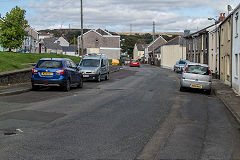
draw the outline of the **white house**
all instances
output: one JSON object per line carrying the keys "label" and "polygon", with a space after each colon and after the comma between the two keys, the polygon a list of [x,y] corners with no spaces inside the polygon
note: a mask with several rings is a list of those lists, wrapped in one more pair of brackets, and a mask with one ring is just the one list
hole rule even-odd
{"label": "white house", "polygon": [[219,24],[216,25],[211,27],[207,29],[208,33],[209,43],[208,41],[209,49],[209,60],[208,64],[212,73],[215,74],[219,75],[219,32],[218,30]]}
{"label": "white house", "polygon": [[56,38],[54,43],[58,43],[60,46],[65,47],[69,47],[70,44],[69,43],[65,38],[61,37],[58,37]]}
{"label": "white house", "polygon": [[145,49],[147,46],[146,44],[135,44],[133,52],[133,59],[142,59],[144,57],[144,53]]}
{"label": "white house", "polygon": [[22,46],[23,51],[29,53],[39,53],[39,33],[37,31],[30,27],[28,27],[24,30],[28,32],[28,34],[29,35],[25,36]]}
{"label": "white house", "polygon": [[232,38],[233,36],[232,43],[232,86],[235,91],[239,93],[240,93],[240,44],[240,22],[240,3],[234,10],[232,13],[233,13],[233,29]]}

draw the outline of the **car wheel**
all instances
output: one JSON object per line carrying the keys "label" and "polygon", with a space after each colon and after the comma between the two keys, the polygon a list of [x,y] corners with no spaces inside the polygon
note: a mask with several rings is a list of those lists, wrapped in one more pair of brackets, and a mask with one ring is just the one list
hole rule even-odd
{"label": "car wheel", "polygon": [[70,91],[71,87],[70,84],[71,86],[69,78],[64,85],[63,88],[64,91],[66,92]]}
{"label": "car wheel", "polygon": [[206,89],[206,94],[209,95],[211,94],[211,89],[207,90]]}
{"label": "car wheel", "polygon": [[185,90],[185,88],[181,86],[180,89],[181,92],[184,92]]}
{"label": "car wheel", "polygon": [[32,89],[33,91],[37,91],[39,88],[40,87],[32,84]]}
{"label": "car wheel", "polygon": [[82,77],[78,85],[78,88],[83,88],[83,80]]}
{"label": "car wheel", "polygon": [[99,73],[97,80],[97,82],[101,82],[101,75]]}
{"label": "car wheel", "polygon": [[109,73],[107,73],[106,77],[105,75],[105,80],[109,80]]}

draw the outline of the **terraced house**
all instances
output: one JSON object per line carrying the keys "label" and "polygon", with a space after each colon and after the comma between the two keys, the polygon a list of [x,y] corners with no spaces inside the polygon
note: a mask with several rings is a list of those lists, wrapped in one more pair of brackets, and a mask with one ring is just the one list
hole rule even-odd
{"label": "terraced house", "polygon": [[232,13],[233,20],[232,18],[233,25],[232,25],[233,27],[232,32],[233,30],[232,39],[232,86],[234,90],[240,94],[240,44],[240,29],[239,31],[240,25],[240,17],[239,19],[240,13],[240,3],[234,10]]}
{"label": "terraced house", "polygon": [[193,33],[187,36],[185,36],[186,42],[186,59],[193,62],[199,63],[208,64],[209,59],[208,54],[209,50],[208,41],[208,29],[214,25],[211,25],[199,31]]}
{"label": "terraced house", "polygon": [[232,78],[232,21],[233,23],[232,13],[228,15],[220,25],[219,27],[220,35],[220,74],[220,80],[221,80],[226,84],[230,86],[231,86]]}

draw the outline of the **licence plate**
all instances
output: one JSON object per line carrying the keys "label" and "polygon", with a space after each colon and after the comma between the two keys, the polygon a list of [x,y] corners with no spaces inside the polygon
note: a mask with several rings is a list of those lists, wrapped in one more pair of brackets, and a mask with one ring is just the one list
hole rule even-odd
{"label": "licence plate", "polygon": [[138,63],[134,63],[132,64],[136,64]]}
{"label": "licence plate", "polygon": [[84,79],[85,78],[89,77],[89,75],[83,75]]}
{"label": "licence plate", "polygon": [[53,72],[42,72],[41,75],[53,75]]}
{"label": "licence plate", "polygon": [[191,88],[198,88],[202,89],[202,86],[200,85],[191,85]]}

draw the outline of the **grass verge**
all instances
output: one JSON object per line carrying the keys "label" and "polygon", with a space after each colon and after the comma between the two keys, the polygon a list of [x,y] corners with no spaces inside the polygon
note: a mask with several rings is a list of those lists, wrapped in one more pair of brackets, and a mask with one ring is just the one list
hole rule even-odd
{"label": "grass verge", "polygon": [[45,53],[43,54],[23,53],[5,52],[0,52],[0,72],[10,71],[12,70],[16,70],[20,69],[29,68],[29,66],[23,64],[30,63],[36,63],[39,59],[44,58],[68,58],[72,60],[76,63],[79,63],[81,59],[80,57],[70,56],[58,54],[49,54]]}

